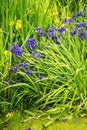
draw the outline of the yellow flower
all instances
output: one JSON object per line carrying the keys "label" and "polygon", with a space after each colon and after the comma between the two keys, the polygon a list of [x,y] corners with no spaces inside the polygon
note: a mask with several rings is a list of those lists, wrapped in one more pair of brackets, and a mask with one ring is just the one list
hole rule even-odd
{"label": "yellow flower", "polygon": [[17,20],[17,23],[22,23],[22,21],[21,20]]}
{"label": "yellow flower", "polygon": [[59,19],[54,19],[54,24],[58,24],[59,23]]}
{"label": "yellow flower", "polygon": [[16,27],[15,25],[16,30],[18,30],[22,28],[22,24],[20,23],[16,23]]}
{"label": "yellow flower", "polygon": [[17,20],[15,27],[17,31],[18,30],[22,28],[22,21],[21,20]]}
{"label": "yellow flower", "polygon": [[52,8],[50,16],[53,17],[51,16],[56,17],[58,16],[58,12],[56,6],[53,7],[55,8]]}
{"label": "yellow flower", "polygon": [[6,58],[9,54],[10,58],[12,56],[12,52],[11,52],[7,50],[4,51],[4,55]]}
{"label": "yellow flower", "polygon": [[49,15],[52,16],[57,16],[59,14],[57,12],[53,12]]}
{"label": "yellow flower", "polygon": [[10,111],[6,116],[6,118],[11,118],[13,116],[13,112],[10,113]]}
{"label": "yellow flower", "polygon": [[6,50],[4,52],[5,57],[7,57],[7,56],[9,52],[10,51]]}
{"label": "yellow flower", "polygon": [[11,27],[14,26],[14,21],[11,21],[9,24]]}

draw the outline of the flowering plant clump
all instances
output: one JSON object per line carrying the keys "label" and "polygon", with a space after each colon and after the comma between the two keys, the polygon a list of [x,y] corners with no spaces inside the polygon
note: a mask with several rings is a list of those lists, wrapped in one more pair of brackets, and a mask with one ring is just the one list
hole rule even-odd
{"label": "flowering plant clump", "polygon": [[[82,96],[80,95],[80,91],[82,94],[84,98],[85,95],[84,90],[86,86],[86,82],[83,79],[87,78],[85,76],[87,72],[86,61],[85,63],[86,57],[86,51],[87,29],[87,24],[85,20],[83,21],[82,19],[84,15],[84,10],[73,15],[71,18],[67,19],[66,18],[62,20],[61,24],[58,28],[52,25],[53,26],[48,27],[46,33],[42,31],[42,27],[39,27],[35,28],[37,34],[32,37],[27,39],[25,44],[22,49],[17,43],[13,43],[9,50],[15,57],[13,61],[12,66],[9,66],[8,73],[8,77],[5,78],[9,78],[8,83],[12,85],[13,86],[21,86],[16,90],[16,94],[14,94],[18,99],[16,104],[22,100],[24,102],[25,100],[31,104],[39,106],[39,108],[52,107],[56,108],[55,107],[61,104],[61,109],[58,111],[63,111],[67,110],[71,111],[75,110],[79,112],[80,110],[79,106],[82,101],[83,103],[84,110],[85,108],[85,104],[86,100],[83,102]],[[18,98],[20,96],[21,94],[21,98]],[[17,79],[13,78],[12,77],[17,77],[15,78]],[[73,105],[75,106],[73,109]],[[73,102],[72,100],[73,97]]]}
{"label": "flowering plant clump", "polygon": [[22,50],[20,48],[18,44],[14,43],[10,49],[10,52],[14,53],[15,57],[17,58],[22,55]]}

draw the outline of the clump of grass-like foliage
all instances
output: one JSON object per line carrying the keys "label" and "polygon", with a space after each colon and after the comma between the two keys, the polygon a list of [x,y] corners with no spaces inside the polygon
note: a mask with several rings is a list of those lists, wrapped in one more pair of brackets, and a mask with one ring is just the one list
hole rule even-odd
{"label": "clump of grass-like foliage", "polygon": [[31,107],[34,107],[38,109],[43,109],[48,110],[48,112],[58,113],[62,114],[63,112],[67,112],[67,114],[71,112],[75,112],[79,114],[87,109],[87,87],[86,89],[87,81],[86,82],[87,74],[87,62],[86,58],[87,54],[87,47],[86,43],[87,39],[87,21],[84,19],[85,15],[85,11],[82,11],[75,14],[70,18],[67,18],[63,19],[59,26],[57,27],[53,25],[47,28],[46,32],[44,32],[42,28],[38,27],[34,29],[35,32],[32,37],[27,38],[25,42],[23,43],[21,47],[16,43],[13,43],[10,47],[9,45],[8,52],[9,54],[7,59],[10,61],[10,65],[8,65],[8,69],[6,71],[6,75],[2,81],[2,86],[0,90],[0,93],[4,103],[4,99],[7,104],[8,104],[10,108],[20,107],[21,105],[22,109],[23,109]]}

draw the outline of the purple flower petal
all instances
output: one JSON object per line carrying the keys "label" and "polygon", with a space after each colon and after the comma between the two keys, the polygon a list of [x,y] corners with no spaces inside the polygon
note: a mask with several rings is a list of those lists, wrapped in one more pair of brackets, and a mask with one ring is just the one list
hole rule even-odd
{"label": "purple flower petal", "polygon": [[14,53],[15,57],[17,58],[22,55],[23,52],[17,43],[14,43],[9,50],[10,52]]}
{"label": "purple flower petal", "polygon": [[71,36],[74,36],[76,34],[76,30],[74,29],[72,29],[72,31],[70,33]]}
{"label": "purple flower petal", "polygon": [[67,20],[68,22],[69,23],[73,22],[73,18],[70,18]]}
{"label": "purple flower petal", "polygon": [[27,64],[26,61],[23,61],[21,64],[22,68],[26,68]]}
{"label": "purple flower petal", "polygon": [[32,70],[31,69],[27,69],[25,72],[26,75],[31,75],[32,74]]}
{"label": "purple flower petal", "polygon": [[66,23],[67,21],[66,17],[65,19],[62,20],[62,23]]}
{"label": "purple flower petal", "polygon": [[35,51],[32,51],[31,54],[33,56],[35,56]]}
{"label": "purple flower petal", "polygon": [[42,74],[41,76],[40,74],[38,77],[39,80],[42,80],[43,78]]}
{"label": "purple flower petal", "polygon": [[25,129],[27,130],[32,130],[30,127],[28,128]]}
{"label": "purple flower petal", "polygon": [[42,56],[41,55],[39,51],[36,55],[36,56],[38,59]]}
{"label": "purple flower petal", "polygon": [[63,33],[65,32],[65,27],[62,27],[58,29],[58,32]]}
{"label": "purple flower petal", "polygon": [[84,32],[80,32],[79,37],[80,38],[83,40],[86,39],[86,34]]}

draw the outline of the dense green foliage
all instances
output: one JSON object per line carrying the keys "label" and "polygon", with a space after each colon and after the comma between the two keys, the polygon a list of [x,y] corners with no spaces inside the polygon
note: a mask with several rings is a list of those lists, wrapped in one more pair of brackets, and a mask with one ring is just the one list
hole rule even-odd
{"label": "dense green foliage", "polygon": [[[87,108],[87,48],[87,22],[86,18],[87,16],[87,12],[86,1],[78,0],[66,1],[62,0],[36,0],[38,1],[30,0],[0,0],[0,60],[0,107],[1,113],[6,113],[15,109],[23,110],[26,109],[33,109],[46,110],[50,113],[55,114],[59,114],[67,113],[65,114],[73,113],[78,115],[83,112],[86,112]],[[57,41],[52,39],[48,34],[49,28],[54,29],[55,35],[63,35]],[[80,12],[84,13],[80,17],[76,17],[73,22],[63,23],[60,21],[71,18],[74,14]],[[35,43],[37,47],[33,50],[33,47],[27,48],[26,44],[27,38],[29,41],[29,38],[35,38]],[[85,24],[80,26],[82,26],[82,33],[79,26],[78,31],[74,37],[70,33],[77,23],[83,23]],[[12,50],[15,45],[12,43],[16,43],[17,50],[21,53],[19,57],[17,54],[17,51]],[[21,64],[26,60],[27,67],[22,68]],[[20,67],[16,68],[15,72],[9,73],[9,71],[12,71],[16,64]],[[42,32],[35,31],[37,27],[42,27]],[[61,34],[60,29],[62,26],[65,32]],[[42,37],[38,37],[39,33],[43,33]],[[32,56],[32,50],[35,51],[35,55]],[[79,35],[80,32],[83,35]],[[56,45],[55,42],[59,42]]]}

